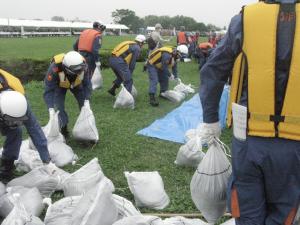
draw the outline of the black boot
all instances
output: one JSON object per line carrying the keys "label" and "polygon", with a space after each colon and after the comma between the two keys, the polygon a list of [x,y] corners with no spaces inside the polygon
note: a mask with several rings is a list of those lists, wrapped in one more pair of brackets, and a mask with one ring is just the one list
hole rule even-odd
{"label": "black boot", "polygon": [[67,139],[71,136],[69,136],[69,132],[66,124],[65,127],[64,125],[61,129],[61,132],[65,139]]}
{"label": "black boot", "polygon": [[114,83],[112,87],[108,90],[108,93],[112,95],[112,96],[116,96],[116,90],[119,86]]}
{"label": "black boot", "polygon": [[150,93],[149,96],[150,102],[149,102],[151,106],[156,107],[159,105],[159,102],[156,100],[155,95],[156,94]]}
{"label": "black boot", "polygon": [[14,165],[14,160],[3,159],[2,157],[1,161],[0,172],[0,181],[4,183],[5,184],[9,182],[13,177]]}

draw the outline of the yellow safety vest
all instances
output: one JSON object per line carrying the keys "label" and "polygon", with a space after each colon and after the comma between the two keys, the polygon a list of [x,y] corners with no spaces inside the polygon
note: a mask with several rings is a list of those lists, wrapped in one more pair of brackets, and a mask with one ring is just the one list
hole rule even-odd
{"label": "yellow safety vest", "polygon": [[73,88],[80,85],[81,84],[84,77],[84,73],[77,75],[76,79],[75,80],[72,84],[70,82],[66,76],[63,70],[62,69],[62,62],[65,55],[64,52],[53,57],[53,60],[52,60],[56,65],[58,69],[59,81],[59,85],[61,88],[65,88],[68,89]]}
{"label": "yellow safety vest", "polygon": [[[0,76],[4,77],[5,81],[6,80],[8,87],[14,90],[15,91],[19,92],[24,95],[25,93],[24,87],[23,86],[19,79],[11,74],[1,69],[0,70]],[[0,86],[0,91],[4,88],[5,88],[1,83]]]}
{"label": "yellow safety vest", "polygon": [[118,45],[113,49],[112,54],[117,57],[122,57],[126,62],[129,65],[131,61],[132,57],[132,53],[129,52],[129,46],[137,43],[133,41],[124,41]]}
{"label": "yellow safety vest", "polygon": [[277,23],[280,5],[278,4],[268,4],[261,2],[245,7],[243,13],[243,43],[242,52],[237,58],[234,64],[231,87],[231,93],[228,112],[228,126],[232,124],[231,106],[233,102],[239,102],[241,95],[244,77],[248,76],[248,135],[252,136],[271,137],[277,137],[295,140],[300,140],[300,107],[299,103],[300,91],[300,18],[300,4],[296,4],[296,24],[292,58],[289,73],[289,77],[281,115],[275,115],[275,89],[276,55]]}
{"label": "yellow safety vest", "polygon": [[[155,50],[150,54],[148,60],[149,64],[154,65],[156,68],[161,69],[162,67],[162,61],[161,63],[162,58],[162,54],[165,52],[172,54],[173,50],[173,48],[171,47],[163,47]],[[171,67],[174,63],[173,59],[172,61],[170,61],[169,67]]]}

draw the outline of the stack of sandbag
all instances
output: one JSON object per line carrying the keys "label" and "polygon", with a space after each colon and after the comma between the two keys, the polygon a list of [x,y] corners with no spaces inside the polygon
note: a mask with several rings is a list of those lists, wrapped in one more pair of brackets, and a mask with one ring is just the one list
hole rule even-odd
{"label": "stack of sandbag", "polygon": [[15,194],[12,200],[14,201],[14,208],[4,220],[1,225],[44,225],[44,224],[39,218],[34,216],[28,212],[23,204],[17,199],[20,197],[16,194]]}
{"label": "stack of sandbag", "polygon": [[231,219],[221,224],[222,225],[236,225],[235,220],[234,218]]}
{"label": "stack of sandbag", "polygon": [[6,189],[5,185],[1,182],[0,183],[0,196],[4,195],[6,193]]}
{"label": "stack of sandbag", "polygon": [[78,140],[91,141],[98,142],[99,138],[99,134],[97,129],[94,115],[90,107],[89,101],[85,99],[84,105],[81,109],[81,111],[79,117],[78,117],[73,129],[72,132],[73,137]]}
{"label": "stack of sandbag", "polygon": [[104,178],[104,175],[100,166],[97,158],[94,158],[88,163],[73,173],[64,180],[62,184],[65,197],[66,196],[73,196],[80,195],[84,193],[95,186],[100,180]]}
{"label": "stack of sandbag", "polygon": [[118,214],[118,220],[119,220],[125,217],[131,216],[142,215],[133,205],[130,201],[123,197],[113,194],[113,199],[115,204],[117,208]]}
{"label": "stack of sandbag", "polygon": [[70,197],[66,197],[52,204],[51,205],[51,201],[50,204],[47,210],[44,221],[45,225],[71,225],[72,223],[72,215],[74,211],[82,197],[83,196],[72,196]]}
{"label": "stack of sandbag", "polygon": [[134,196],[135,202],[138,207],[144,207],[151,208],[159,210],[165,208],[169,204],[170,200],[164,189],[164,184],[162,179],[158,172],[154,171],[155,172],[125,172],[125,176],[127,180],[130,190]]}
{"label": "stack of sandbag", "polygon": [[117,220],[118,216],[118,211],[114,203],[112,195],[111,184],[106,181],[108,180],[101,180],[98,184],[93,186],[93,188],[86,192],[80,200],[77,206],[72,214],[72,225],[111,225]]}
{"label": "stack of sandbag", "polygon": [[116,100],[114,104],[113,108],[127,108],[134,109],[135,105],[135,103],[133,95],[130,93],[128,91],[124,86],[125,85],[121,84],[121,90],[118,94],[116,98]]}
{"label": "stack of sandbag", "polygon": [[189,219],[179,216],[175,216],[177,217],[166,218],[168,219],[163,220],[163,224],[166,225],[209,225],[209,224],[199,219]]}
{"label": "stack of sandbag", "polygon": [[12,197],[16,194],[20,195],[19,196],[19,200],[24,206],[28,213],[35,216],[40,216],[43,210],[44,206],[42,202],[43,200],[41,195],[38,189],[34,187],[35,188],[29,188],[18,186],[15,187],[7,188],[7,193],[1,196],[0,199],[0,216],[4,218],[8,216],[8,215],[13,209],[15,205],[14,197]]}
{"label": "stack of sandbag", "polygon": [[175,159],[175,164],[182,166],[186,166],[197,167],[198,165],[201,161],[205,154],[202,150],[202,146],[201,139],[199,136],[195,136],[194,138],[190,140],[185,144],[181,146],[177,154],[176,161]]}
{"label": "stack of sandbag", "polygon": [[184,93],[185,94],[195,93],[195,90],[193,89],[191,84],[187,85],[182,82],[181,79],[178,78],[178,83],[174,88],[175,91]]}
{"label": "stack of sandbag", "polygon": [[93,74],[91,81],[92,85],[92,88],[93,90],[102,88],[103,84],[103,77],[100,70],[96,67]]}
{"label": "stack of sandbag", "polygon": [[113,223],[113,225],[163,225],[163,224],[162,220],[158,217],[154,216],[145,216],[142,215],[138,216],[132,216],[126,217],[122,219],[117,221],[118,222]]}
{"label": "stack of sandbag", "polygon": [[201,212],[205,218],[209,223],[215,223],[225,213],[226,207],[226,190],[228,182],[229,177],[231,173],[231,166],[229,161],[224,152],[223,145],[216,141],[214,141],[209,148],[206,154],[200,163],[192,179],[190,186],[192,199],[196,206]]}
{"label": "stack of sandbag", "polygon": [[55,164],[49,163],[51,164],[47,165],[36,168],[28,173],[20,177],[14,179],[10,181],[7,185],[7,187],[20,186],[26,187],[29,188],[37,187],[41,194],[45,197],[50,197],[52,193],[56,190],[60,190],[61,188],[61,183],[65,178],[68,174],[54,165]]}
{"label": "stack of sandbag", "polygon": [[185,95],[184,93],[173,90],[168,90],[166,91],[161,93],[161,97],[162,96],[171,101],[171,102],[178,103],[184,100],[185,99]]}

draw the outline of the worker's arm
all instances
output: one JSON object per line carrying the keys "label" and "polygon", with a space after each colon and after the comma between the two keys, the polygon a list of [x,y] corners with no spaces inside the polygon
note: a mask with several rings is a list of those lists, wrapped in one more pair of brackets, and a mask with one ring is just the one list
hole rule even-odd
{"label": "worker's arm", "polygon": [[169,78],[171,75],[171,74],[169,70],[170,63],[172,56],[171,54],[164,52],[162,55],[161,64],[162,62],[162,68],[163,74],[166,74]]}
{"label": "worker's arm", "polygon": [[232,19],[227,33],[224,39],[212,53],[205,65],[202,68],[200,72],[201,79],[200,92],[199,92],[203,109],[203,119],[205,123],[213,123],[219,121],[218,114],[219,103],[224,86],[228,80],[229,76],[231,76],[231,73],[235,59],[241,51],[242,43],[242,15],[237,15]]}
{"label": "worker's arm", "polygon": [[84,74],[84,77],[82,82],[85,98],[87,100],[89,100],[91,96],[92,91],[92,87],[91,80],[89,77],[89,74],[87,70],[86,70]]}
{"label": "worker's arm", "polygon": [[100,58],[99,51],[102,45],[102,39],[101,35],[100,35],[96,37],[93,43],[92,52],[94,59],[95,62],[100,62]]}
{"label": "worker's arm", "polygon": [[136,62],[140,54],[141,49],[140,49],[139,45],[131,45],[129,51],[132,52],[132,58],[129,65],[129,69],[131,73],[132,74],[135,68],[136,64]]}
{"label": "worker's arm", "polygon": [[54,108],[55,93],[55,89],[58,88],[59,82],[59,76],[57,72],[57,68],[55,64],[53,63],[52,63],[49,68],[45,77],[44,82],[45,87],[44,94],[43,93],[44,100],[48,108]]}

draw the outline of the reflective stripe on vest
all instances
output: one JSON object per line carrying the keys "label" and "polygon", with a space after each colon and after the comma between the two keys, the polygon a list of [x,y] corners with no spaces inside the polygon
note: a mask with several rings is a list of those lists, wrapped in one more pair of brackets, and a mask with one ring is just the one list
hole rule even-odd
{"label": "reflective stripe on vest", "polygon": [[[25,93],[24,87],[23,86],[19,79],[11,74],[1,69],[0,70],[0,75],[6,80],[8,87],[24,95]],[[4,88],[2,84],[0,84],[0,90]]]}
{"label": "reflective stripe on vest", "polygon": [[71,84],[70,82],[63,71],[62,70],[62,62],[65,55],[66,54],[62,53],[53,57],[52,63],[53,61],[56,65],[58,69],[57,74],[58,72],[59,78],[59,87],[69,89],[80,85],[81,84],[84,77],[84,71],[82,74],[78,75],[77,76],[75,81]]}
{"label": "reflective stripe on vest", "polygon": [[[170,53],[168,54],[172,54],[173,50],[173,48],[171,47],[163,47],[158,49],[157,49],[152,52],[149,56],[148,60],[149,64],[153,65],[157,68],[161,69],[162,68],[162,64],[161,62],[162,58],[162,54],[165,52]],[[173,63],[171,59],[169,66],[172,66]]]}
{"label": "reflective stripe on vest", "polygon": [[187,40],[186,37],[185,32],[179,32],[178,35],[178,43],[181,44],[187,44]]}
{"label": "reflective stripe on vest", "polygon": [[80,35],[78,45],[78,50],[81,51],[92,52],[93,47],[93,43],[96,37],[100,36],[101,34],[100,32],[93,29],[86,29],[88,30],[84,30]]}
{"label": "reflective stripe on vest", "polygon": [[[300,140],[300,107],[298,99],[300,95],[300,78],[299,74],[300,70],[300,17],[296,15],[296,26],[291,64],[290,67],[289,78],[284,100],[283,107],[281,115],[275,115],[275,89],[276,57],[277,31],[277,23],[280,6],[279,4],[268,4],[261,2],[245,7],[243,13],[243,35],[243,52],[236,60],[233,71],[231,87],[231,91],[228,120],[228,124],[231,125],[231,106],[232,102],[238,102],[241,94],[242,85],[245,71],[247,71],[248,83],[248,135],[252,136],[271,137],[278,137],[296,140]],[[300,16],[300,4],[296,4],[296,14]]]}
{"label": "reflective stripe on vest", "polygon": [[136,44],[136,42],[132,41],[124,41],[118,45],[113,49],[112,53],[114,56],[123,58],[126,62],[128,64],[130,64],[132,58],[132,54],[129,50],[130,45]]}

